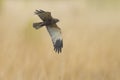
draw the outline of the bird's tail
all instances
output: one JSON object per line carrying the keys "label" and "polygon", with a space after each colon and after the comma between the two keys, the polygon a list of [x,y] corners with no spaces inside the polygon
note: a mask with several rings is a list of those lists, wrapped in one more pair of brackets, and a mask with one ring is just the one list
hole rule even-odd
{"label": "bird's tail", "polygon": [[38,29],[44,26],[45,26],[44,22],[40,22],[36,23],[33,23],[33,27],[36,29]]}

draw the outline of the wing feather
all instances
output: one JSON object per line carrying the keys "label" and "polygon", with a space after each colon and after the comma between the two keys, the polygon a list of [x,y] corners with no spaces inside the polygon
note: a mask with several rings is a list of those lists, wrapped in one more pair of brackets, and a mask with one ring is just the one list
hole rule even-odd
{"label": "wing feather", "polygon": [[35,13],[37,15],[44,21],[52,19],[51,12],[47,12],[42,10],[36,10]]}
{"label": "wing feather", "polygon": [[59,53],[60,52],[62,51],[63,46],[63,42],[60,28],[59,27],[58,28],[56,24],[53,24],[48,26],[47,25],[47,29],[51,37],[53,43],[54,49],[55,51]]}

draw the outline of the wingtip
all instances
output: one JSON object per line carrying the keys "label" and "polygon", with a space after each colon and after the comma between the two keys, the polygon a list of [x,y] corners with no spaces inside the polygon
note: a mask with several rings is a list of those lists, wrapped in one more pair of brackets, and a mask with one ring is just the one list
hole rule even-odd
{"label": "wingtip", "polygon": [[44,12],[46,12],[41,9],[37,9],[37,11],[36,9],[34,13],[37,14]]}
{"label": "wingtip", "polygon": [[59,39],[59,41],[58,39],[54,45],[54,51],[58,53],[58,54],[62,52],[63,45],[63,41]]}
{"label": "wingtip", "polygon": [[54,51],[58,53],[58,54],[62,52],[62,48],[54,48]]}

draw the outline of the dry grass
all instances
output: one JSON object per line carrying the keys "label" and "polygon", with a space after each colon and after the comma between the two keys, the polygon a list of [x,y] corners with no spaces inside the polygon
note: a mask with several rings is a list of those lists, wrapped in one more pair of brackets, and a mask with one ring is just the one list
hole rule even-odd
{"label": "dry grass", "polygon": [[[97,9],[93,7],[89,7],[85,2],[64,2],[66,1],[60,2],[61,1],[55,2],[29,2],[27,3],[11,1],[5,1],[2,8],[2,12],[0,15],[0,80],[120,80],[120,24],[120,12],[115,8],[114,10],[110,8],[101,9]],[[32,27],[32,23],[41,20],[33,14],[33,11],[39,8],[44,9],[52,12],[53,16],[60,18],[61,22],[57,24],[62,28],[64,40],[64,46],[62,54],[57,54],[53,51],[53,47],[48,33],[45,28],[41,28],[40,30],[36,30]]]}

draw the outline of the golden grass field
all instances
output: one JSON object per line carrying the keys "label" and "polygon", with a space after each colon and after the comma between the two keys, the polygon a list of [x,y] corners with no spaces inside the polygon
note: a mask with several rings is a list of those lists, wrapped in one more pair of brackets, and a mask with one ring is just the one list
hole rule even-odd
{"label": "golden grass field", "polygon": [[[77,1],[24,1],[26,2],[21,1],[7,0],[0,3],[0,60],[0,80],[120,80],[120,8],[117,3],[111,4],[104,3],[104,6],[97,5],[100,3],[88,4],[85,0]],[[44,27],[38,30],[36,30],[32,27],[32,23],[41,20],[33,13],[37,9],[42,9],[47,11],[51,11],[53,16],[60,19],[58,26],[62,29],[62,33],[64,44],[63,52],[60,54],[55,53],[53,49],[52,43],[49,35],[47,31]]]}

